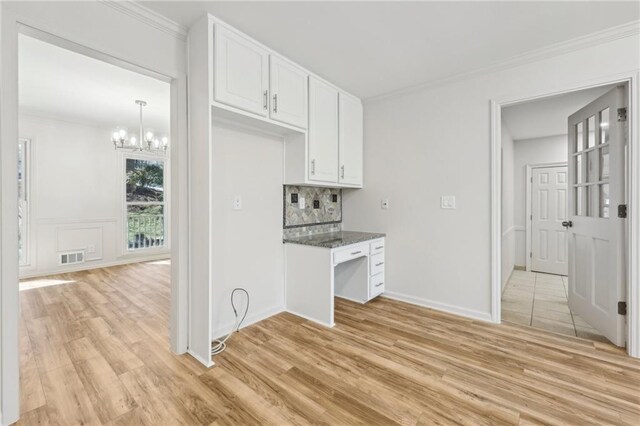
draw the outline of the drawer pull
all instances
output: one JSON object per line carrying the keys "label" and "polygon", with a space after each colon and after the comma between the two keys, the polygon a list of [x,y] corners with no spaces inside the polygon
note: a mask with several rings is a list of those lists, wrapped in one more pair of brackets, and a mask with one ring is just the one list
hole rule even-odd
{"label": "drawer pull", "polygon": [[380,262],[375,264],[376,267],[380,266],[384,264],[384,262]]}
{"label": "drawer pull", "polygon": [[355,252],[351,252],[351,255],[356,255],[362,253],[361,251],[357,251]]}
{"label": "drawer pull", "polygon": [[385,282],[381,282],[377,284],[376,283],[375,287],[379,287],[383,285],[384,283]]}
{"label": "drawer pull", "polygon": [[375,247],[375,250],[383,249],[384,247],[384,245],[382,246]]}

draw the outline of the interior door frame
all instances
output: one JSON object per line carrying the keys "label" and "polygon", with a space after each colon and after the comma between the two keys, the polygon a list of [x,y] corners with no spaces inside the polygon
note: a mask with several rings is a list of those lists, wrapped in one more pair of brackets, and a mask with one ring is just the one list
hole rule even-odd
{"label": "interior door frame", "polygon": [[591,80],[561,89],[541,90],[526,94],[490,99],[491,187],[491,241],[490,245],[491,297],[491,322],[501,323],[501,260],[502,256],[501,239],[501,209],[502,203],[501,186],[502,182],[501,161],[502,137],[501,138],[502,108],[520,103],[597,87],[615,84],[627,84],[628,114],[628,152],[625,172],[628,176],[626,194],[628,208],[625,269],[627,280],[626,290],[627,310],[627,352],[631,357],[640,358],[640,145],[639,134],[640,130],[638,120],[633,120],[639,110],[640,88],[640,74],[637,70]]}
{"label": "interior door frame", "polygon": [[[525,222],[526,244],[526,253],[532,253],[532,177],[533,169],[539,168],[560,167],[568,167],[568,162],[554,162],[552,163],[548,163],[526,164],[526,190],[525,194],[526,198],[526,218]],[[531,271],[531,255],[526,256],[526,271]]]}
{"label": "interior door frame", "polygon": [[0,373],[1,380],[0,387],[0,424],[12,423],[19,418],[19,296],[18,284],[19,276],[17,245],[17,186],[15,182],[17,170],[18,112],[18,35],[24,34],[72,51],[166,82],[170,84],[171,192],[175,195],[170,205],[171,217],[171,291],[169,335],[171,351],[177,354],[185,353],[188,348],[189,249],[188,194],[189,189],[187,99],[187,75],[183,72],[171,69],[156,69],[121,58],[84,44],[82,33],[73,29],[47,28],[40,22],[9,10],[2,10],[0,26],[1,36],[0,62],[1,66],[0,119],[0,188],[1,195],[0,212]]}

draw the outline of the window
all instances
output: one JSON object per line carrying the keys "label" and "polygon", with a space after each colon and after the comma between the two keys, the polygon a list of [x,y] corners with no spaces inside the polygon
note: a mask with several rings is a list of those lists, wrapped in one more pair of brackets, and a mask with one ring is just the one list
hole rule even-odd
{"label": "window", "polygon": [[165,212],[166,204],[164,186],[165,161],[161,159],[155,159],[125,158],[125,193],[127,250],[131,251],[145,249],[165,247],[165,231],[166,227]]}
{"label": "window", "polygon": [[25,139],[20,139],[18,143],[17,176],[18,182],[18,243],[19,263],[22,267],[29,264],[29,249],[28,245],[29,237],[29,183],[30,185],[29,172],[30,163],[29,154],[29,140]]}

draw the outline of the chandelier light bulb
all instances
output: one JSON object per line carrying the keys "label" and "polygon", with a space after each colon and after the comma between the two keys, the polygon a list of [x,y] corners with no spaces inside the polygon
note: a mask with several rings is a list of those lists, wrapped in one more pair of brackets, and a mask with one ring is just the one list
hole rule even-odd
{"label": "chandelier light bulb", "polygon": [[168,144],[168,139],[166,136],[162,138],[162,142],[163,146],[167,146]]}
{"label": "chandelier light bulb", "polygon": [[125,139],[126,135],[126,131],[124,129],[120,129],[119,132],[118,132],[121,139]]}
{"label": "chandelier light bulb", "polygon": [[134,136],[133,135],[130,139],[130,144],[132,145],[136,145],[137,141],[136,137]]}
{"label": "chandelier light bulb", "polygon": [[147,131],[145,137],[147,141],[149,141],[153,140],[154,134],[153,136],[153,132],[149,131]]}
{"label": "chandelier light bulb", "polygon": [[115,142],[119,140],[120,139],[119,134],[119,132],[115,131],[112,136],[112,140]]}

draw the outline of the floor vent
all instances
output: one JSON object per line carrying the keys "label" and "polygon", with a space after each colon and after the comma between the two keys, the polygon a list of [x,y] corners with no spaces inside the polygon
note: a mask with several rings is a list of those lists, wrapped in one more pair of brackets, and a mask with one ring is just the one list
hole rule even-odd
{"label": "floor vent", "polygon": [[84,251],[78,251],[74,252],[61,253],[59,260],[61,265],[68,265],[75,264],[84,263]]}

